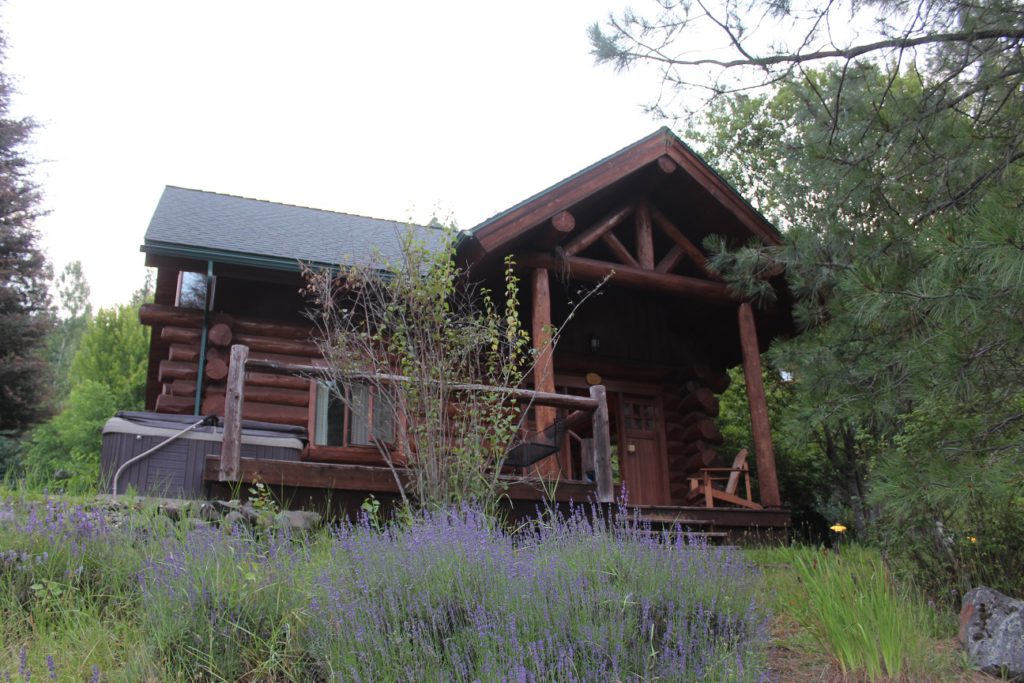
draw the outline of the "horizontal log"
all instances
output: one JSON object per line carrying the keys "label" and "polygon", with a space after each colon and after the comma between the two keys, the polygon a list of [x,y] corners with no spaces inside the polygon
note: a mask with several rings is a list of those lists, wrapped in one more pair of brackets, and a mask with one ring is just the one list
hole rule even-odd
{"label": "horizontal log", "polygon": [[319,348],[316,343],[309,341],[290,340],[251,334],[236,334],[234,343],[248,346],[251,352],[264,352],[297,356],[317,358],[322,356]]}
{"label": "horizontal log", "polygon": [[698,422],[687,428],[681,439],[684,443],[699,441],[720,444],[724,442],[724,438],[713,420],[710,419]]}
{"label": "horizontal log", "polygon": [[[241,457],[239,461],[238,480],[244,482],[262,482],[269,485],[386,493],[397,492],[397,484],[390,468],[363,465],[301,461],[281,461]],[[540,481],[525,480],[517,476],[500,476],[498,485],[511,500],[549,500],[550,493]],[[555,500],[561,502],[587,500],[594,496],[595,486],[589,483],[562,481],[555,489]],[[203,479],[217,482],[220,468],[220,456],[206,456]],[[397,474],[403,479],[408,476],[405,471],[400,469]]]}
{"label": "horizontal log", "polygon": [[[282,405],[303,406],[309,406],[309,389],[298,390],[263,386],[245,385],[244,390],[244,400]],[[222,387],[210,387],[206,393],[207,398],[218,395],[223,396],[227,388]]]}
{"label": "horizontal log", "polygon": [[569,233],[574,229],[576,224],[574,216],[568,211],[562,211],[552,217],[551,222],[552,226],[557,232],[564,233]]}
{"label": "horizontal log", "polygon": [[529,252],[516,255],[516,264],[528,268],[548,268],[556,272],[565,273],[578,280],[600,282],[608,278],[611,284],[648,291],[661,292],[677,296],[721,303],[734,303],[740,300],[724,283],[680,275],[653,271],[576,256],[568,256],[560,259],[548,254]]}
{"label": "horizontal log", "polygon": [[205,376],[210,379],[216,381],[224,380],[228,376],[229,366],[227,362],[220,358],[208,358],[205,365]]}
{"label": "horizontal log", "polygon": [[[594,410],[597,406],[597,401],[588,397],[534,391],[530,390],[505,387],[499,387],[477,384],[448,384],[449,389],[456,392],[465,391],[491,392],[517,400],[531,402],[535,405],[541,405],[572,410]],[[320,366],[308,364],[286,363],[275,361],[254,359],[250,358],[246,366],[274,370],[281,372],[317,374],[323,370]],[[397,375],[362,373],[352,373],[347,376],[354,380],[369,379],[393,383],[409,382],[409,378]]]}
{"label": "horizontal log", "polygon": [[198,366],[194,363],[181,362],[166,360],[160,362],[158,370],[158,382],[167,383],[175,379],[189,379],[193,380],[197,377]]}
{"label": "horizontal log", "polygon": [[302,341],[309,341],[313,335],[312,327],[304,327],[262,320],[236,318],[230,323],[233,330],[236,334],[256,335],[268,337],[272,337]]}
{"label": "horizontal log", "polygon": [[699,363],[694,365],[694,373],[697,379],[716,393],[722,393],[727,390],[731,383],[730,375],[727,372],[716,370]]}
{"label": "horizontal log", "polygon": [[576,410],[565,416],[564,427],[566,431],[588,430],[592,425],[593,417],[591,411],[580,410]]}
{"label": "horizontal log", "polygon": [[191,414],[194,410],[194,399],[189,397],[175,396],[166,394],[162,394],[157,397],[155,407],[157,413],[186,414]]}
{"label": "horizontal log", "polygon": [[171,344],[168,353],[168,359],[172,361],[193,362],[197,362],[199,355],[198,347],[192,345],[180,344]]}
{"label": "horizontal log", "polygon": [[[272,486],[287,486],[379,492],[396,492],[398,488],[390,468],[361,465],[346,465],[329,463],[278,461],[241,457],[239,461],[239,480],[245,482],[259,481]],[[204,477],[208,481],[218,481],[220,462],[219,456],[207,456]]]}
{"label": "horizontal log", "polygon": [[200,330],[174,326],[164,326],[160,332],[160,340],[167,342],[174,343],[193,344],[198,346],[201,340],[201,335]]}
{"label": "horizontal log", "polygon": [[698,461],[701,467],[709,466],[718,462],[718,451],[711,445],[704,442],[694,442],[669,452],[669,467],[673,477],[690,472]]}
{"label": "horizontal log", "polygon": [[678,422],[678,426],[684,428],[696,423],[708,419],[712,419],[708,415],[700,411],[694,411],[687,414]]}
{"label": "horizontal log", "polygon": [[[246,419],[299,426],[308,426],[308,410],[303,407],[265,403],[243,400],[242,409],[242,417]],[[224,393],[206,397],[201,405],[203,414],[224,415]]]}
{"label": "horizontal log", "polygon": [[689,431],[694,425],[708,423],[715,425],[714,419],[701,412],[696,412],[688,415],[683,420],[666,426],[666,439],[670,441],[690,441],[694,439],[688,437]]}
{"label": "horizontal log", "polygon": [[700,469],[711,466],[717,459],[717,453],[712,450],[702,450],[697,453],[686,458],[682,458],[673,463],[673,474],[670,479],[673,484],[684,481],[693,473]]}
{"label": "horizontal log", "polygon": [[213,394],[209,394],[202,400],[201,410],[204,415],[224,415],[226,400],[226,393]]}
{"label": "horizontal log", "polygon": [[163,386],[170,388],[168,393],[175,396],[186,396],[190,397],[194,396],[196,384],[195,381],[181,379],[177,379]]}
{"label": "horizontal log", "polygon": [[245,384],[248,386],[253,386],[276,387],[297,390],[308,390],[310,382],[307,378],[301,377],[252,371],[245,372]]}
{"label": "horizontal log", "polygon": [[707,388],[701,388],[682,398],[678,405],[680,410],[684,412],[693,412],[698,411],[710,416],[717,416],[719,411],[719,404],[714,392]]}
{"label": "horizontal log", "polygon": [[[273,321],[250,318],[238,318],[222,313],[212,313],[209,318],[213,324],[223,323],[229,326],[234,334],[248,334],[297,340],[310,340],[312,328],[286,324]],[[202,326],[203,312],[195,309],[186,309],[158,304],[148,303],[140,307],[139,317],[141,324],[153,326],[170,326],[197,329]]]}
{"label": "horizontal log", "polygon": [[321,357],[313,357],[257,351],[251,351],[249,355],[249,362],[256,361],[276,363],[283,366],[289,366],[289,365],[313,368],[313,372],[317,374],[322,374],[322,370],[329,364]]}
{"label": "horizontal log", "polygon": [[176,327],[197,328],[201,327],[203,319],[203,311],[151,303],[147,303],[140,307],[139,316],[140,322],[145,325],[176,326]]}
{"label": "horizontal log", "polygon": [[233,334],[230,326],[223,322],[218,322],[209,327],[208,334],[208,340],[212,345],[224,347],[230,346],[232,342]]}

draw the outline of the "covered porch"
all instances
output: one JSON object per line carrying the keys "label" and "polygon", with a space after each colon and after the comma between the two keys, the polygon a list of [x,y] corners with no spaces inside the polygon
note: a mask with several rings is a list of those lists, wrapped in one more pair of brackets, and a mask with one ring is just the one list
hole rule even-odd
{"label": "covered porch", "polygon": [[[742,508],[752,513],[782,509],[760,358],[773,337],[793,333],[788,294],[779,272],[768,269],[761,277],[775,297],[756,308],[708,265],[705,241],[710,235],[734,247],[754,241],[774,246],[782,241],[777,230],[671,132],[663,129],[527,200],[473,229],[459,247],[467,268],[479,277],[494,279],[497,266],[510,256],[528,289],[521,306],[529,318],[537,361],[533,373],[533,387],[541,392],[582,393],[597,383],[606,387],[616,489],[632,506],[657,507]],[[752,439],[731,452],[723,452],[724,439],[718,426],[719,397],[730,385],[729,369],[741,365]],[[539,476],[574,481],[582,479],[591,436],[584,428],[570,431],[557,455],[537,466]],[[554,410],[536,409],[537,431],[542,432],[558,421]]]}

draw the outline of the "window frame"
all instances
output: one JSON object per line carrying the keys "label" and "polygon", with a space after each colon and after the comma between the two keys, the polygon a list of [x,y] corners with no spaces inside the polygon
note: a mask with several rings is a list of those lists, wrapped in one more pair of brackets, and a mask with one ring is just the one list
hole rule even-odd
{"label": "window frame", "polygon": [[[390,456],[395,464],[404,464],[404,458],[397,446],[401,420],[391,419],[389,439],[380,443],[352,443],[352,426],[353,412],[350,401],[344,401],[342,444],[317,443],[323,438],[319,430],[323,425],[324,414],[323,401],[341,400],[334,396],[328,382],[311,378],[309,391],[310,395],[308,426],[309,441],[306,451],[308,459],[320,461],[380,465],[387,464],[380,450],[381,445],[387,448]],[[375,388],[363,383],[368,392],[368,406],[365,417],[367,433],[372,434],[375,430],[375,415],[374,408],[377,404]]]}

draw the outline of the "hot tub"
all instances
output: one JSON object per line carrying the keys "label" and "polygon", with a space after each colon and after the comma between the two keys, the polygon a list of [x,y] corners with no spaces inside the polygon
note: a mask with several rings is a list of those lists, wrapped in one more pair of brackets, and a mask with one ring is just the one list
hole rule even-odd
{"label": "hot tub", "polygon": [[[223,432],[222,424],[218,421],[217,425],[197,427],[124,469],[118,479],[116,494],[126,493],[130,489],[141,495],[183,498],[201,498],[205,494],[203,477],[206,456],[220,454]],[[103,429],[100,471],[100,489],[110,493],[113,477],[118,468],[136,456],[156,446],[203,418],[148,412],[130,412],[124,411],[107,421]],[[288,461],[298,461],[306,441],[306,429],[299,427],[242,420],[241,457]]]}

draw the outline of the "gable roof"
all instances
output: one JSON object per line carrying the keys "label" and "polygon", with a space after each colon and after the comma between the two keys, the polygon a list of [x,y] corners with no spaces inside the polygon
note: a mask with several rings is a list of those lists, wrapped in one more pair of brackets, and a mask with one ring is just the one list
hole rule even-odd
{"label": "gable roof", "polygon": [[705,195],[720,204],[731,217],[737,229],[747,236],[756,238],[767,244],[780,244],[781,236],[777,229],[694,151],[665,126],[652,134],[618,151],[474,227],[465,241],[467,251],[479,254],[489,254],[507,249],[521,243],[530,231],[543,225],[553,217],[649,168],[666,160],[681,172],[672,173],[680,187],[696,185]]}
{"label": "gable roof", "polygon": [[166,186],[146,232],[142,252],[286,270],[299,270],[298,261],[324,265],[365,263],[373,257],[375,250],[387,261],[401,257],[401,237],[408,230],[430,247],[439,246],[443,237],[442,229],[178,187]]}

